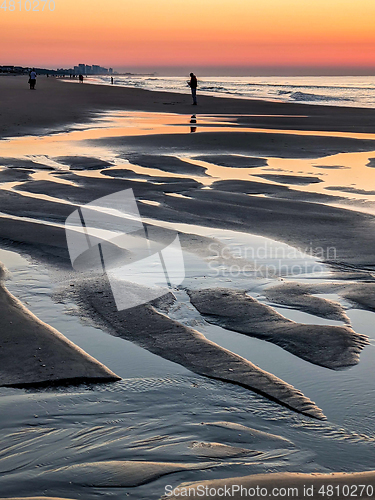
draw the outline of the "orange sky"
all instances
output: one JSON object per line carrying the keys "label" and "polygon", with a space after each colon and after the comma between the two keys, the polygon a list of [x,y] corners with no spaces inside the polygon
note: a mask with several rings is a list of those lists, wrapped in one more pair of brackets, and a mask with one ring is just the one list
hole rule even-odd
{"label": "orange sky", "polygon": [[143,66],[193,65],[200,66],[361,66],[375,67],[375,0],[84,0],[54,0],[56,7],[52,13],[46,6],[43,13],[39,2],[39,12],[25,12],[25,0],[21,0],[22,12],[17,1],[15,11],[0,9],[0,64],[8,64],[69,67],[80,62],[99,64],[116,68]]}

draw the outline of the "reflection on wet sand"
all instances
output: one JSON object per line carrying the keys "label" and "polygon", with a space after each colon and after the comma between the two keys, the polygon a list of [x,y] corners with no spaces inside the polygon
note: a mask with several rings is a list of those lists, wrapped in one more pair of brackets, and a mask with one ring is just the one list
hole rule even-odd
{"label": "reflection on wet sand", "polygon": [[[86,145],[85,140],[92,139],[150,134],[176,134],[176,125],[182,124],[183,117],[172,114],[139,113],[133,112],[113,112],[104,115],[97,125],[87,128],[38,137],[30,137],[2,140],[2,165],[11,167],[15,166],[23,168],[62,170],[76,167],[69,166],[64,160],[67,148],[71,153],[71,157],[81,157],[87,167],[91,169],[96,159],[97,168],[113,165],[120,166],[127,163],[123,156],[111,148],[100,143]],[[368,186],[375,183],[375,171],[368,166],[369,160],[375,152],[352,152],[338,153],[326,158],[312,160],[306,159],[268,157],[266,164],[256,163],[250,159],[251,172],[241,167],[239,160],[246,166],[246,156],[233,156],[233,166],[229,158],[224,165],[218,155],[216,164],[214,156],[205,158],[195,155],[190,157],[182,150],[179,158],[207,169],[206,174],[212,178],[227,179],[249,179],[251,175],[262,175],[265,183],[276,181],[265,178],[264,174],[273,172],[296,177],[296,182],[290,182],[294,189],[302,192],[329,194],[333,189],[349,202],[357,202],[358,208],[365,211],[364,200],[369,211],[373,212],[374,208],[369,203],[375,202],[375,198]],[[227,120],[235,120],[236,117],[216,117],[200,115],[200,124],[210,128],[203,128],[202,133],[217,130],[225,132],[224,128],[214,129],[219,124],[224,126]],[[362,139],[375,139],[375,134],[350,134],[327,132],[319,132],[320,137],[344,137]],[[321,180],[320,184],[298,186],[298,177],[317,175]],[[140,166],[134,162],[132,166],[134,172],[155,175],[156,171],[144,165]],[[190,127],[180,133],[196,132],[197,116],[193,114],[188,120]],[[90,173],[82,166],[82,174],[101,177],[100,173]],[[253,132],[272,132],[264,129],[241,128]],[[178,172],[169,172],[165,175],[185,175],[182,167]],[[287,131],[299,135],[314,134],[304,131]],[[204,183],[209,186],[210,181],[206,179]],[[338,203],[333,198],[332,203]]]}
{"label": "reflection on wet sand", "polygon": [[[196,124],[197,122],[196,115],[192,115],[190,120],[190,124]],[[190,128],[190,132],[193,133],[197,131],[197,127],[195,126],[191,126]]]}

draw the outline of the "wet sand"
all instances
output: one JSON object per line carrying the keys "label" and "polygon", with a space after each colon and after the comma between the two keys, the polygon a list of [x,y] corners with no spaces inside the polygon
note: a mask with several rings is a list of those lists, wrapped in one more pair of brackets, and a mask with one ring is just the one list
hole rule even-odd
{"label": "wet sand", "polygon": [[[274,343],[293,354],[290,362],[320,365],[336,370],[352,367],[360,362],[360,352],[367,347],[367,336],[352,329],[347,309],[339,303],[313,294],[333,292],[369,311],[374,310],[373,287],[375,217],[372,213],[352,207],[337,206],[348,201],[345,192],[366,197],[364,208],[372,206],[371,191],[339,184],[340,193],[321,192],[325,171],[346,171],[341,162],[345,155],[374,155],[375,136],[340,137],[336,132],[375,133],[375,110],[200,97],[198,110],[201,115],[218,115],[216,128],[198,116],[198,133],[190,133],[190,96],[93,85],[79,85],[39,77],[36,92],[30,93],[25,78],[0,77],[0,87],[5,97],[1,105],[0,130],[2,138],[59,131],[55,136],[5,141],[0,162],[0,238],[3,243],[46,264],[61,288],[54,300],[75,302],[79,316],[107,333],[135,343],[165,359],[181,365],[213,384],[207,389],[221,395],[220,382],[244,400],[234,409],[225,402],[219,427],[214,402],[205,416],[205,397],[189,400],[191,408],[202,407],[199,434],[187,427],[184,432],[189,438],[175,455],[168,453],[175,428],[165,428],[163,437],[156,432],[139,444],[135,438],[124,459],[121,448],[112,456],[115,439],[101,442],[109,428],[95,426],[90,415],[89,434],[100,432],[99,444],[78,440],[87,455],[81,459],[73,452],[71,467],[66,468],[65,456],[42,467],[46,474],[31,479],[32,469],[13,458],[11,464],[25,486],[17,490],[16,474],[0,477],[0,487],[9,495],[46,493],[53,497],[74,498],[76,489],[93,499],[93,487],[100,487],[105,495],[112,495],[113,485],[121,489],[156,481],[165,473],[181,473],[173,484],[191,478],[206,478],[207,458],[226,468],[224,477],[212,461],[216,481],[233,482],[237,472],[245,477],[251,460],[251,475],[265,470],[269,456],[262,446],[268,442],[274,470],[280,470],[279,449],[293,445],[280,434],[271,438],[267,428],[251,430],[242,424],[253,418],[255,428],[270,410],[276,424],[297,422],[313,436],[324,417],[324,409],[310,399],[308,385],[305,392],[248,359],[208,339],[202,332],[212,325],[219,326],[229,339],[232,331]],[[152,243],[168,245],[175,226],[179,230],[182,247],[188,262],[186,282],[161,301],[118,312],[105,276],[72,272],[64,229],[65,218],[81,205],[110,194],[132,188]],[[224,243],[236,234],[239,242],[246,235],[258,235],[298,249],[312,248],[315,256],[331,271],[330,279],[313,286],[314,273],[306,272],[307,287],[281,286],[282,272],[271,277],[273,287],[260,288],[270,303],[265,304],[246,295],[249,290],[266,284],[253,273],[249,279],[216,277],[209,266],[219,248],[221,256],[215,260],[220,266],[247,265],[255,259],[238,255]],[[149,123],[135,125],[132,133],[122,132],[117,115],[105,115],[109,129],[96,119],[110,110],[128,112],[135,110],[159,113],[177,113],[181,116],[157,115],[155,128],[148,132]],[[285,452],[287,472],[310,472],[311,455],[302,451],[296,462]],[[292,320],[275,308],[280,304],[313,316],[317,323],[311,324]],[[309,170],[282,170],[274,174],[262,169],[278,170],[275,162],[310,162]],[[113,414],[121,398],[115,393],[132,384],[128,381],[107,390]],[[171,418],[169,405],[158,404],[156,395],[153,406],[158,408],[158,424]],[[263,479],[280,484],[299,484],[300,478],[283,475]],[[314,462],[314,471],[347,470],[338,461],[322,466]],[[160,481],[157,490],[143,490],[134,498],[160,498],[162,490]],[[16,353],[7,352],[6,377],[10,377]],[[142,399],[133,411],[137,418],[149,404]],[[78,395],[74,401],[83,415],[86,396]],[[369,469],[368,463],[359,458],[352,470]],[[33,329],[42,323],[24,309]],[[225,237],[220,241],[206,235],[215,229]],[[43,379],[32,364],[31,373],[38,375],[31,385]],[[240,406],[252,408],[244,418],[239,411]],[[5,323],[12,307],[3,305]],[[100,366],[104,376],[114,376],[110,370]],[[123,429],[127,406],[118,424]],[[3,289],[2,302],[9,301],[9,294]],[[340,442],[342,435],[326,430]],[[75,366],[64,352],[69,369]],[[76,484],[65,485],[74,474]],[[90,136],[90,126],[101,130]],[[86,430],[78,414],[71,421],[78,421]],[[319,131],[331,131],[332,135],[319,135]],[[18,428],[21,435],[26,424],[22,422]],[[65,446],[69,447],[71,436],[66,436]],[[244,484],[253,484],[251,479],[243,478]],[[147,413],[146,425],[154,419]],[[230,128],[223,115],[232,120]],[[186,412],[187,422],[194,418]],[[60,429],[54,415],[51,420]],[[137,113],[128,117],[139,120]],[[221,428],[216,435],[211,428]]]}
{"label": "wet sand", "polygon": [[115,374],[75,345],[53,328],[41,321],[23,306],[21,302],[8,292],[3,283],[5,272],[0,266],[0,329],[1,333],[0,348],[0,386],[26,387],[51,384],[116,381],[120,378]]}
{"label": "wet sand", "polygon": [[[67,216],[79,205],[114,192],[131,188],[138,200],[141,216],[169,222],[191,224],[248,232],[282,240],[301,248],[308,244],[325,249],[335,248],[335,258],[322,254],[322,258],[338,266],[355,266],[367,269],[373,267],[374,228],[375,220],[373,216],[313,202],[340,199],[332,196],[294,190],[279,183],[302,184],[320,181],[318,177],[259,174],[270,182],[212,179],[210,190],[205,190],[200,182],[207,174],[207,168],[199,164],[217,161],[217,165],[250,168],[267,166],[267,161],[262,157],[317,158],[345,152],[358,152],[375,149],[375,140],[311,135],[242,131],[206,131],[197,134],[142,134],[135,136],[108,137],[86,141],[87,146],[112,148],[120,159],[128,160],[130,165],[173,174],[172,178],[135,174],[131,168],[116,170],[116,161],[107,161],[91,155],[54,156],[50,158],[63,169],[49,176],[47,180],[37,180],[22,177],[19,172],[23,164],[33,167],[32,173],[38,170],[38,164],[34,158],[5,158],[3,175],[17,174],[13,180],[19,181],[12,189],[0,191],[2,212],[11,217],[0,217],[0,237],[24,245],[34,255],[59,262],[59,267],[70,267],[63,224]],[[117,97],[117,110],[139,93],[143,96],[142,105],[151,111],[156,109],[164,95],[131,89],[115,89],[91,85],[77,85],[49,79],[41,81],[38,96],[46,89],[45,99],[55,99],[59,107],[68,96],[79,101],[78,108],[82,106],[82,119],[86,118],[85,109],[90,106],[92,96],[96,95],[96,111],[102,103],[109,108],[113,89]],[[348,338],[355,334],[344,327],[317,328],[324,339],[322,347],[328,350],[324,360],[306,353],[302,357],[335,369],[358,363],[358,355],[365,338],[358,335],[357,342],[346,345],[347,353],[337,354],[337,345],[326,346],[328,337],[333,339],[335,330]],[[271,103],[209,98],[202,100],[202,110],[220,104],[227,113],[235,113],[241,104],[242,114],[248,113],[250,106],[264,106],[269,113]],[[0,80],[8,92],[12,81],[25,100],[32,98],[21,86],[22,78]],[[303,336],[313,335],[312,327],[296,326],[294,335],[303,343]],[[272,104],[273,113],[280,112],[279,105],[292,117],[301,106]],[[335,114],[338,123],[346,113],[372,113],[372,110],[337,109]],[[329,109],[324,107],[302,106],[304,113],[319,114],[329,113]],[[260,322],[256,319],[253,327],[242,327],[240,331],[255,334]],[[97,178],[78,174],[99,169],[104,173]],[[284,329],[288,330],[297,325],[278,317]],[[174,155],[188,151],[193,160],[186,161]],[[24,108],[13,109],[13,120],[17,121],[19,113],[27,113]],[[225,371],[214,373],[214,377],[229,379]],[[259,386],[253,388],[269,395],[272,391]],[[59,117],[67,123],[73,118],[67,113]],[[41,110],[41,119],[48,121],[53,118]],[[307,349],[289,346],[298,355]],[[42,197],[37,204],[27,193]],[[258,336],[270,338],[270,332],[261,331]],[[131,108],[141,102],[134,99]],[[223,299],[223,306],[227,305],[229,297]],[[214,308],[213,295],[209,301]],[[177,95],[182,101],[187,96]],[[224,153],[229,150],[235,154],[229,155]],[[145,330],[147,325],[137,325]],[[298,405],[289,405],[298,410]],[[114,178],[109,177],[113,169]],[[192,368],[192,364],[181,363]]]}
{"label": "wet sand", "polygon": [[359,363],[359,355],[364,346],[368,344],[366,337],[359,335],[346,326],[344,327],[325,325],[303,325],[287,319],[270,307],[246,295],[245,291],[236,291],[218,288],[216,289],[196,290],[188,292],[193,304],[205,318],[208,322],[220,325],[227,329],[250,335],[272,342],[306,360],[313,363],[333,369],[340,369]]}
{"label": "wet sand", "polygon": [[[173,296],[164,296],[156,300],[154,304],[141,305],[124,311],[118,311],[113,300],[109,283],[106,277],[101,278],[97,277],[91,279],[81,280],[68,290],[69,295],[73,295],[76,303],[80,304],[82,311],[102,325],[109,332],[131,341],[162,357],[178,363],[198,374],[240,385],[250,389],[300,413],[319,419],[325,419],[324,414],[316,404],[304,396],[300,391],[269,373],[261,369],[242,357],[238,356],[208,340],[200,332],[171,319],[165,314],[158,311],[156,307],[164,309],[175,300]],[[352,348],[354,359],[359,350],[354,340]],[[134,291],[130,285],[123,293],[125,297]]]}
{"label": "wet sand", "polygon": [[346,299],[356,304],[357,307],[373,311],[375,310],[375,301],[374,297],[375,287],[375,283],[372,282],[362,281],[352,283],[343,281],[342,283],[329,282],[315,285],[294,283],[293,282],[287,283],[267,289],[266,294],[268,298],[277,303],[281,304],[285,304],[300,308],[305,311],[325,317],[330,317],[336,319],[340,316],[346,320],[343,308],[337,303],[313,296],[315,294],[324,293],[337,293]]}
{"label": "wet sand", "polygon": [[[347,491],[358,491],[358,484],[363,485],[363,493],[362,498],[368,499],[373,496],[373,486],[375,478],[375,471],[351,474],[341,474],[337,473],[329,474],[279,474],[275,473],[233,478],[222,480],[205,481],[195,484],[184,483],[176,487],[176,494],[171,494],[161,497],[161,500],[169,498],[175,500],[184,496],[193,498],[195,494],[206,500],[211,499],[230,498],[239,499],[245,497],[245,491],[241,492],[241,487],[245,490],[252,493],[252,498],[261,498],[265,496],[272,496],[271,490],[281,494],[303,500],[308,494],[309,498],[316,499],[320,498],[322,492],[328,489],[330,497],[337,500],[344,498]],[[227,486],[227,492],[223,489]]]}

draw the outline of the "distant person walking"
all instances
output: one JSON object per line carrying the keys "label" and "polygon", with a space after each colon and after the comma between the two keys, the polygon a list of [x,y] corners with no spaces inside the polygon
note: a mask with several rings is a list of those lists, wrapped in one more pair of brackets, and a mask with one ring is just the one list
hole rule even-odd
{"label": "distant person walking", "polygon": [[83,79],[84,81],[83,76],[82,74],[81,74],[79,74],[79,82],[82,83],[83,83]]}
{"label": "distant person walking", "polygon": [[191,89],[192,96],[193,100],[193,105],[197,105],[197,99],[196,95],[197,87],[197,77],[193,74],[195,73],[190,73],[190,81],[187,82]]}
{"label": "distant person walking", "polygon": [[30,89],[35,89],[36,81],[37,74],[36,73],[34,67],[33,69],[29,74],[29,81]]}
{"label": "distant person walking", "polygon": [[112,86],[114,84],[114,80],[112,76],[111,78],[111,82]]}

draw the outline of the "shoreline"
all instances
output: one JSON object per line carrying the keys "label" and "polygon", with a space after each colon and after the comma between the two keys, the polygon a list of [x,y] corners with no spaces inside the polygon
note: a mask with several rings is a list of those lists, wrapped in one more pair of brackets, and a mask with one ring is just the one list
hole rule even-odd
{"label": "shoreline", "polygon": [[59,79],[39,77],[36,86],[36,92],[30,92],[27,86],[27,79],[21,76],[0,78],[0,88],[3,98],[0,116],[0,138],[15,137],[28,134],[36,135],[42,130],[65,127],[70,124],[79,123],[90,123],[100,112],[117,110],[183,114],[242,115],[237,124],[257,128],[271,128],[317,131],[329,131],[363,133],[375,133],[375,109],[365,108],[350,108],[312,104],[288,103],[259,100],[198,95],[199,101],[197,107],[191,105],[191,96],[187,94],[155,91],[95,84],[70,84]]}

